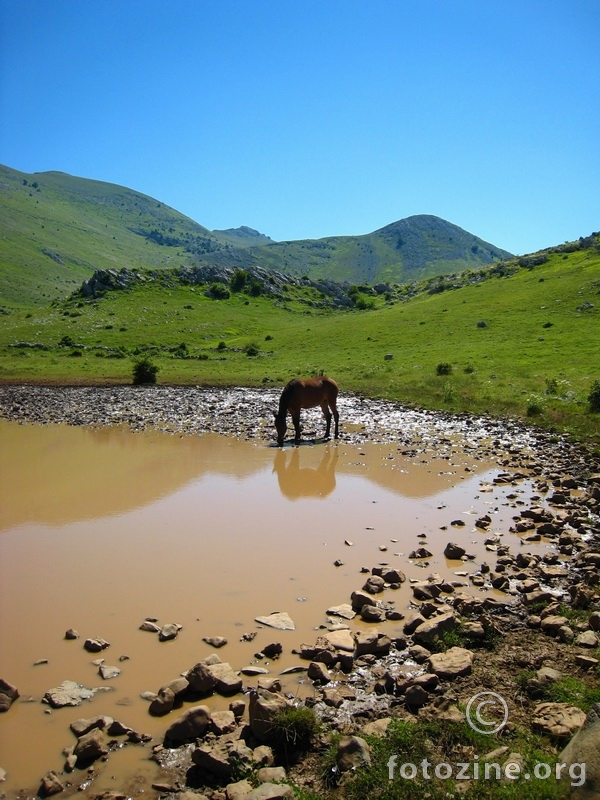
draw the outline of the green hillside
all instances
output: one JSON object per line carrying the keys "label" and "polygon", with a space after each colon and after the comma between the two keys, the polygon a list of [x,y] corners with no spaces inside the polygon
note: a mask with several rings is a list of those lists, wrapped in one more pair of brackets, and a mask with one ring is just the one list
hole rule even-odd
{"label": "green hillside", "polygon": [[0,305],[9,306],[44,305],[71,292],[96,270],[125,268],[133,270],[202,265],[233,268],[259,267],[282,273],[354,283],[401,282],[485,265],[509,255],[436,216],[419,216],[400,221],[367,235],[278,243],[247,227],[212,232],[157,200],[124,187],[53,172],[26,174],[0,165]]}
{"label": "green hillside", "polygon": [[49,308],[0,315],[0,381],[131,382],[133,359],[145,355],[160,367],[158,382],[211,385],[283,385],[290,377],[327,371],[339,381],[342,392],[351,390],[431,408],[515,416],[600,442],[600,414],[590,414],[588,399],[594,382],[600,380],[600,236],[593,237],[476,272],[404,286],[384,294],[365,292],[372,309],[333,310],[322,303],[317,287],[290,282],[284,301],[245,286],[238,291],[228,288],[228,299],[215,299],[210,285],[184,284],[165,271],[163,280],[145,278],[97,297],[76,295]]}
{"label": "green hillside", "polygon": [[295,275],[307,275],[313,278],[326,278],[353,283],[390,283],[405,282],[482,266],[507,258],[510,254],[437,217],[429,215],[417,215],[391,224],[370,234],[359,236],[331,237],[315,240],[275,243],[254,249],[263,266]]}
{"label": "green hillside", "polygon": [[0,302],[7,305],[43,305],[58,297],[63,298],[96,270],[126,267],[134,269],[163,267],[195,263],[199,256],[222,249],[224,245],[209,231],[176,211],[149,197],[116,185],[79,178],[56,172],[48,172],[30,175],[0,165]]}

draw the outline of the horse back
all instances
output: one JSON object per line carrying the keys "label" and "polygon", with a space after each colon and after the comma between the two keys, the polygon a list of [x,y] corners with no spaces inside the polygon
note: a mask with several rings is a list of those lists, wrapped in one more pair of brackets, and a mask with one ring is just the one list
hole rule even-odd
{"label": "horse back", "polygon": [[317,377],[305,379],[294,379],[288,383],[284,390],[289,408],[310,408],[319,405],[325,400],[330,404],[335,405],[338,393],[338,386],[334,380],[326,376]]}

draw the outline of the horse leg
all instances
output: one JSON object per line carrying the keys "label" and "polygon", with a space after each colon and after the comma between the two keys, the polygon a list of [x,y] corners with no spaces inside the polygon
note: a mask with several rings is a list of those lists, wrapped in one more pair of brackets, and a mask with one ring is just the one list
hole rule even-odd
{"label": "horse leg", "polygon": [[301,440],[300,421],[300,411],[299,410],[291,412],[293,424],[295,429],[295,442],[297,443]]}
{"label": "horse leg", "polygon": [[332,410],[335,423],[335,430],[334,434],[336,439],[340,438],[339,437],[339,415],[336,404],[335,400],[333,400],[330,405]]}
{"label": "horse leg", "polygon": [[325,438],[330,438],[330,431],[332,415],[329,408],[327,401],[323,401],[321,405],[322,411],[326,421],[326,427]]}

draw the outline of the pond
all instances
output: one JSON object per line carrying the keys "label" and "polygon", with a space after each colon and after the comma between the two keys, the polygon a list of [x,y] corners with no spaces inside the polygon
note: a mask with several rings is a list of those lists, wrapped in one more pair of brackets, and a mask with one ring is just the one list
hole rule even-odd
{"label": "pond", "polygon": [[[493,556],[490,536],[517,539],[510,531],[516,508],[531,498],[531,482],[497,484],[498,462],[475,456],[473,448],[410,450],[393,443],[314,442],[279,449],[264,441],[246,441],[218,434],[186,435],[153,431],[136,432],[117,426],[26,425],[0,420],[2,502],[0,508],[0,676],[18,687],[21,697],[0,719],[0,766],[8,773],[3,788],[9,797],[21,787],[36,788],[46,771],[63,769],[62,749],[76,742],[68,727],[74,719],[107,714],[160,740],[172,717],[153,718],[141,693],[154,691],[215,651],[236,670],[255,663],[267,669],[271,678],[300,662],[293,649],[315,640],[319,626],[328,624],[327,608],[350,601],[350,594],[364,584],[362,569],[385,563],[402,570],[408,578],[399,590],[385,592],[397,610],[411,617],[411,581],[436,572],[470,588],[467,577]],[[94,785],[118,788],[135,773],[152,779],[151,746],[127,748]],[[79,707],[54,709],[41,702],[45,692],[67,680],[105,689]],[[139,626],[148,617],[182,626],[175,640],[164,642]],[[256,623],[257,616],[285,610],[295,623],[295,630],[276,630]],[[303,672],[284,677],[284,689],[302,696],[314,692]],[[464,562],[448,561],[442,553],[448,541],[460,543],[474,558]],[[255,654],[271,642],[281,642],[284,654],[277,660],[257,659]],[[98,657],[122,670],[119,676],[105,681],[98,673]],[[101,637],[111,645],[99,655],[83,649],[85,639]],[[389,636],[402,634],[403,620],[380,623]],[[423,544],[433,553],[427,559],[409,559],[410,552]],[[224,636],[228,643],[217,651],[202,638]],[[227,708],[230,700],[215,695],[205,700],[209,706]],[[476,520],[486,513],[493,520],[486,531],[475,527]],[[357,618],[347,623],[352,630],[367,626]],[[80,639],[65,640],[66,630],[77,630]],[[256,685],[258,677],[244,677],[244,687]]]}

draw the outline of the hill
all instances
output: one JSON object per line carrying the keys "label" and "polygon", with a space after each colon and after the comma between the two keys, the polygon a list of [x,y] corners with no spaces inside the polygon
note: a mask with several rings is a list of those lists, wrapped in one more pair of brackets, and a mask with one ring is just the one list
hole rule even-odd
{"label": "hill", "polygon": [[9,307],[46,304],[67,295],[98,270],[127,268],[132,270],[183,267],[261,268],[293,275],[359,284],[407,281],[461,270],[482,267],[509,254],[437,217],[422,215],[395,222],[371,234],[277,243],[248,227],[213,232],[157,200],[122,186],[51,172],[27,174],[0,165],[0,301]]}
{"label": "hill", "polygon": [[275,243],[255,248],[252,252],[259,256],[263,267],[280,270],[293,275],[307,275],[312,278],[325,278],[359,284],[395,283],[411,281],[482,266],[510,257],[511,254],[490,244],[449,222],[431,215],[417,215],[390,224],[372,233],[360,236],[327,237],[322,239]]}

